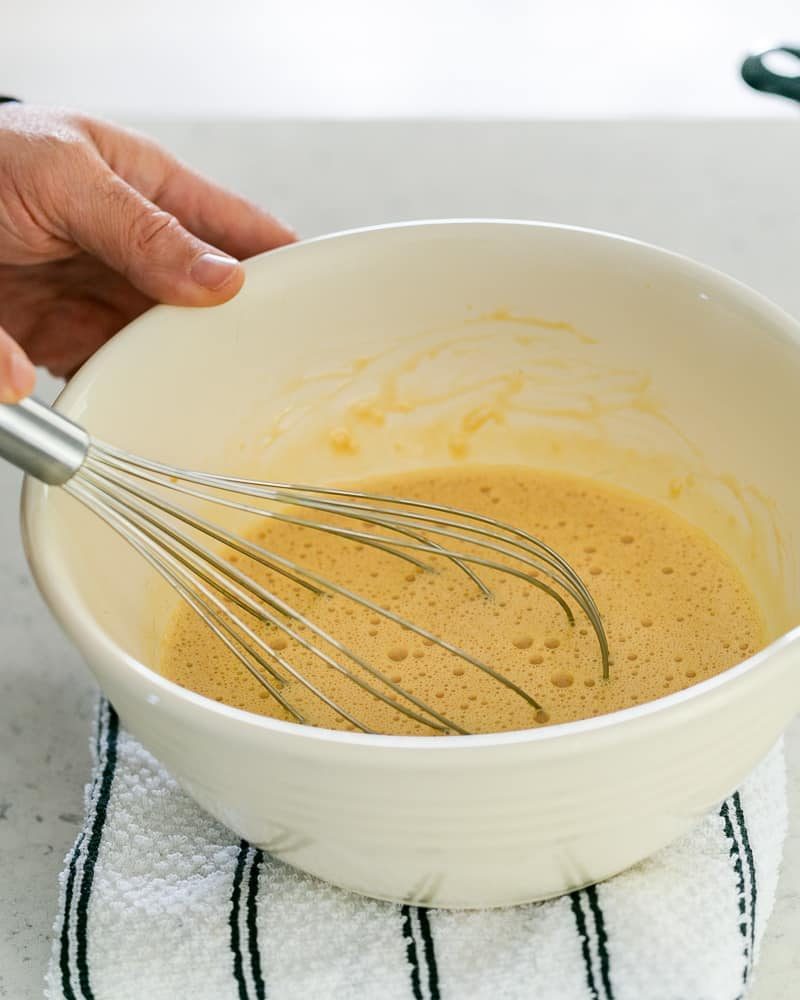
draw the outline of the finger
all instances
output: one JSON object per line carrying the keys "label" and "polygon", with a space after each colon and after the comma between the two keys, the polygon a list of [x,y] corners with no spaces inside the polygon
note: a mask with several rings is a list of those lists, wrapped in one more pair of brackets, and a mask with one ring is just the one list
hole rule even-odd
{"label": "finger", "polygon": [[125,320],[113,306],[98,301],[65,299],[41,315],[26,341],[26,347],[30,358],[56,376],[67,376],[73,373],[124,325]]}
{"label": "finger", "polygon": [[83,253],[65,260],[24,267],[0,266],[0,323],[13,330],[16,341],[35,365],[45,367],[56,376],[68,376],[119,330],[151,306],[154,301],[136,290],[126,279],[89,254]]}
{"label": "finger", "polygon": [[156,198],[158,205],[176,216],[192,232],[238,258],[243,259],[297,241],[297,235],[293,230],[247,199],[229,191],[205,178],[181,164],[176,164],[173,172],[169,174]]}
{"label": "finger", "polygon": [[4,330],[0,329],[0,403],[15,403],[32,392],[36,381],[36,373],[35,369],[15,340],[8,335]]}
{"label": "finger", "polygon": [[185,165],[148,137],[108,123],[90,120],[87,125],[96,147],[113,170],[143,195],[180,220],[182,224],[196,235],[240,259],[293,242],[298,238],[293,230],[251,201],[209,180]]}
{"label": "finger", "polygon": [[[126,278],[93,256],[86,253],[80,253],[72,258],[24,269],[16,268],[17,273],[24,272],[29,281],[37,281],[41,298],[48,298],[57,303],[86,301],[108,306],[120,315],[120,327],[154,304],[153,300],[132,286]],[[2,268],[0,268],[0,322],[2,322]],[[20,319],[12,325],[18,335]]]}
{"label": "finger", "polygon": [[87,184],[65,210],[65,224],[72,238],[79,246],[122,274],[140,291],[153,299],[172,304],[205,306],[224,302],[237,293],[244,281],[243,269],[237,260],[187,231],[174,216],[155,205],[113,172],[99,159],[92,183]]}

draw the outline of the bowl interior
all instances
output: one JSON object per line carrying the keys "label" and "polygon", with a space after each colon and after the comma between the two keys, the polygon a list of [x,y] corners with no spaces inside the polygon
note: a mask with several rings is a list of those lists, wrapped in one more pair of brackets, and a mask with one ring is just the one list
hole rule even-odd
{"label": "bowl interior", "polygon": [[[160,307],[145,315],[98,353],[70,383],[58,406],[100,438],[143,455],[185,467],[291,481],[321,483],[469,461],[528,464],[607,479],[667,503],[717,539],[745,572],[764,611],[770,638],[800,621],[800,580],[797,567],[800,486],[787,445],[800,422],[800,344],[795,323],[760,297],[713,271],[642,244],[585,231],[524,223],[464,222],[378,228],[322,239],[264,255],[249,262],[246,289],[232,302],[209,311]],[[79,607],[123,651],[146,666],[153,664],[161,633],[177,599],[122,539],[60,492],[32,483],[27,493],[25,514],[34,564],[47,593],[58,593],[62,619]]]}

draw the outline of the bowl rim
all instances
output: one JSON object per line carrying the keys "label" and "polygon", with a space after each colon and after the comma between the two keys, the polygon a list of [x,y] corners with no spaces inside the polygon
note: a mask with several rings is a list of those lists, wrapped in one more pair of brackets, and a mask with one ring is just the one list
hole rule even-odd
{"label": "bowl rim", "polygon": [[[584,734],[605,732],[696,701],[758,669],[764,663],[800,641],[800,624],[745,660],[712,677],[672,694],[602,715],[549,726],[496,733],[442,736],[411,736],[350,732],[288,722],[219,703],[169,680],[118,646],[91,614],[69,582],[69,574],[46,546],[36,545],[37,523],[41,523],[50,488],[26,476],[23,483],[20,514],[24,547],[31,572],[50,610],[80,649],[79,634],[118,669],[132,671],[142,684],[149,686],[148,699],[156,705],[162,695],[229,722],[291,738],[370,747],[447,751],[483,748],[561,740]],[[389,231],[473,226],[482,227],[521,227],[574,233],[611,244],[627,244],[709,282],[733,299],[748,305],[781,330],[785,338],[800,348],[800,322],[764,295],[722,271],[687,256],[632,237],[591,228],[536,220],[474,217],[413,220],[353,228],[321,235],[261,253],[243,262],[246,274],[276,255],[302,252],[305,248],[333,240],[369,237]],[[53,406],[68,412],[88,381],[98,376],[102,358],[121,348],[142,322],[180,307],[157,304],[123,328],[88,360],[59,394]]]}

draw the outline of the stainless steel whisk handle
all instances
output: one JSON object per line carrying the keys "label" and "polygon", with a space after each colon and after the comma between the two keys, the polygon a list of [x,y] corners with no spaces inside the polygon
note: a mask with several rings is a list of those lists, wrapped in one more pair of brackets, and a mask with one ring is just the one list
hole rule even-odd
{"label": "stainless steel whisk handle", "polygon": [[0,404],[0,456],[40,481],[52,485],[63,485],[78,471],[87,455],[91,439],[88,433],[74,422],[33,398],[28,398],[17,404]]}

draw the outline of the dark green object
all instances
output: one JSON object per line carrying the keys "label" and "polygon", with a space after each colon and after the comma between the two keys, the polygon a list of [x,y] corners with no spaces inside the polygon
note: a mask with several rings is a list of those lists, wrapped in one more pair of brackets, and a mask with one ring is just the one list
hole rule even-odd
{"label": "dark green object", "polygon": [[800,60],[800,49],[787,46],[777,46],[746,58],[741,67],[741,75],[744,81],[755,90],[778,95],[795,101],[800,102],[800,74],[795,76],[786,76],[775,73],[768,69],[764,63],[764,57],[774,52],[783,52],[793,56]]}

